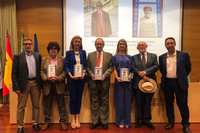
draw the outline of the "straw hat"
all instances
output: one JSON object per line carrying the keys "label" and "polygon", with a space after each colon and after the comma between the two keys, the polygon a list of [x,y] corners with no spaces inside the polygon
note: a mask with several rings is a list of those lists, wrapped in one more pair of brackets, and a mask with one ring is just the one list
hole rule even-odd
{"label": "straw hat", "polygon": [[147,93],[151,93],[155,92],[157,88],[157,84],[156,81],[150,78],[149,77],[150,81],[151,82],[145,82],[145,80],[143,79],[140,80],[138,84],[139,89],[143,92]]}

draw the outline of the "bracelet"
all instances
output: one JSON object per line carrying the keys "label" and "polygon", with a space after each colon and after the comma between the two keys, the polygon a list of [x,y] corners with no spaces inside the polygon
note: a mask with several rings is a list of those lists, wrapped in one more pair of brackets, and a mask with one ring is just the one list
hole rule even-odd
{"label": "bracelet", "polygon": [[145,75],[143,75],[142,77],[143,79]]}

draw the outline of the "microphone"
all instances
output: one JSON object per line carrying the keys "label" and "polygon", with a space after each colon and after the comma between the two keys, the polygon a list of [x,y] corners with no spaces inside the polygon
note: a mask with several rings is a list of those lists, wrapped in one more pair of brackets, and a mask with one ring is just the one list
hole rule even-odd
{"label": "microphone", "polygon": [[199,81],[199,80],[197,76],[191,71],[190,73],[195,76],[195,77],[198,83]]}

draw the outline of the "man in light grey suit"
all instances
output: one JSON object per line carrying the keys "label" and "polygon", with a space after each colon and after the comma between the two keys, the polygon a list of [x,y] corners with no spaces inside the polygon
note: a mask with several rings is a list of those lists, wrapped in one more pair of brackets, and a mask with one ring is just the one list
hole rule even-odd
{"label": "man in light grey suit", "polygon": [[[110,75],[113,71],[113,68],[111,60],[112,60],[112,54],[103,51],[104,43],[103,39],[99,38],[97,38],[95,42],[95,46],[97,51],[92,52],[88,54],[87,65],[87,71],[89,75],[90,98],[91,112],[92,124],[90,128],[90,129],[94,129],[98,126],[100,121],[101,121],[103,129],[108,129],[108,124],[107,126],[108,121],[109,109],[109,95],[110,79]],[[95,80],[94,71],[94,67],[102,67],[103,69],[103,76],[102,80]]]}

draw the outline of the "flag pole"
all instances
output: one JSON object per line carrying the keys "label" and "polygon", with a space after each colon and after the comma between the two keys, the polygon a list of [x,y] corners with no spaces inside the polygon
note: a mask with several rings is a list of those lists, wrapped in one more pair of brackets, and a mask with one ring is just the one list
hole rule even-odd
{"label": "flag pole", "polygon": [[19,52],[23,52],[24,51],[23,46],[23,40],[24,36],[23,29],[22,27],[22,31],[21,42],[21,51]]}

